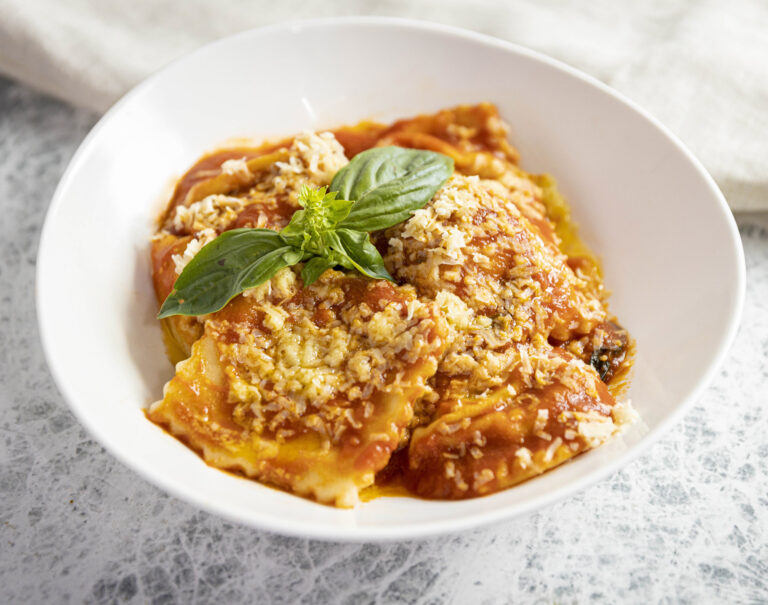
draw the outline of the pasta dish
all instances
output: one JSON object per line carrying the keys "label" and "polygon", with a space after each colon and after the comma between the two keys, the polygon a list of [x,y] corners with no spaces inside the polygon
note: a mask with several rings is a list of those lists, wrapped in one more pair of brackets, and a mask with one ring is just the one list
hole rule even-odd
{"label": "pasta dish", "polygon": [[180,179],[151,243],[153,279],[169,356],[177,366],[160,399],[146,415],[201,455],[207,463],[326,504],[347,508],[378,493],[402,493],[425,498],[454,500],[488,495],[525,481],[607,441],[635,419],[635,411],[619,396],[631,362],[632,339],[610,314],[598,261],[580,240],[553,178],[525,173],[518,165],[518,153],[508,141],[508,128],[492,104],[453,108],[384,125],[370,122],[326,132],[305,132],[277,143],[224,149],[203,157]]}

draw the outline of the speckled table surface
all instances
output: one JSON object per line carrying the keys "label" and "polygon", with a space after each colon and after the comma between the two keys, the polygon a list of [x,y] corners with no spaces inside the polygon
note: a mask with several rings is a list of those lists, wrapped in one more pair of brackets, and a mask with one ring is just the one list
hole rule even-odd
{"label": "speckled table surface", "polygon": [[78,425],[52,382],[38,340],[33,298],[35,259],[40,229],[52,192],[73,151],[97,118],[0,78],[0,462],[0,602],[63,603],[429,603],[700,603],[709,602],[768,603],[768,228],[768,216],[737,217],[746,251],[748,286],[743,323],[727,361],[712,384],[678,426],[641,457],[605,481],[534,514],[470,532],[422,541],[353,545],[287,538],[228,523],[161,492],[113,459]]}

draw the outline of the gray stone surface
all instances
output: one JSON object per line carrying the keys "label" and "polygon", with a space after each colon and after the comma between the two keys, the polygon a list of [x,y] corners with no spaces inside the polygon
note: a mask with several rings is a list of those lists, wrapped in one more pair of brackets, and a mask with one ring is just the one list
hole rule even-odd
{"label": "gray stone surface", "polygon": [[76,423],[51,380],[39,345],[33,299],[35,258],[40,229],[52,192],[74,149],[96,119],[94,115],[65,106],[5,80],[0,83],[0,433],[0,603],[338,603],[351,604],[386,603],[693,603],[711,602],[768,603],[768,282],[768,217],[739,216],[748,264],[748,293],[743,324],[732,351],[713,384],[675,428],[642,457],[604,481],[564,501],[526,517],[474,531],[429,540],[386,544],[345,545],[287,538],[225,522],[164,494],[113,459]]}

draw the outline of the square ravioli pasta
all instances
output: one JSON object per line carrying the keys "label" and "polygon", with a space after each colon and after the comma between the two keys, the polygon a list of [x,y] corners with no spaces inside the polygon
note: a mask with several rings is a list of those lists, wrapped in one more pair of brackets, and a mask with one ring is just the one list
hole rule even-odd
{"label": "square ravioli pasta", "polygon": [[427,498],[462,499],[486,495],[507,488],[546,471],[589,449],[597,447],[634,420],[633,409],[616,402],[593,368],[559,348],[525,345],[514,345],[507,350],[508,365],[500,369],[495,385],[476,395],[464,395],[476,386],[470,378],[451,383],[452,389],[443,389],[432,422],[414,431],[409,446],[405,482],[411,492]]}
{"label": "square ravioli pasta", "polygon": [[199,451],[207,462],[323,502],[349,508],[358,501],[358,490],[374,483],[375,474],[386,465],[393,451],[406,439],[414,416],[413,403],[429,390],[425,383],[434,373],[445,346],[445,325],[435,306],[416,297],[414,289],[329,270],[309,288],[302,287],[294,269],[288,267],[266,283],[239,296],[224,309],[207,317],[202,337],[193,344],[191,357],[177,365],[175,377],[166,385],[163,399],[152,406],[148,416]]}

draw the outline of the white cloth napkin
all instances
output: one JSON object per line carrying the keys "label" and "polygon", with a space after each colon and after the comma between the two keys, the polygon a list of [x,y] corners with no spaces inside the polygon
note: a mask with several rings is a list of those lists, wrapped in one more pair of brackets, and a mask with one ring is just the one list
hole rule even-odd
{"label": "white cloth napkin", "polygon": [[134,84],[172,59],[214,39],[241,30],[282,20],[337,15],[370,14],[421,18],[469,28],[534,48],[586,71],[624,93],[660,119],[690,147],[715,177],[734,210],[768,210],[768,2],[764,0],[629,0],[360,0],[0,0],[0,71],[70,102],[102,112]]}

